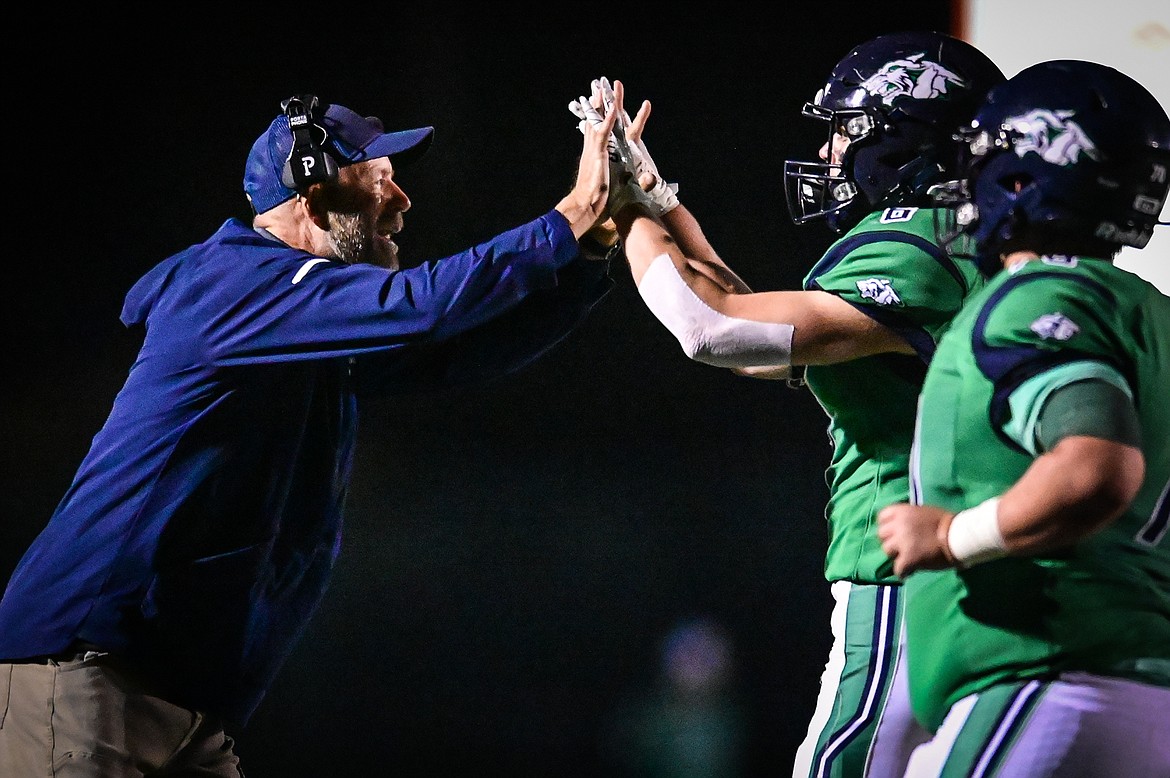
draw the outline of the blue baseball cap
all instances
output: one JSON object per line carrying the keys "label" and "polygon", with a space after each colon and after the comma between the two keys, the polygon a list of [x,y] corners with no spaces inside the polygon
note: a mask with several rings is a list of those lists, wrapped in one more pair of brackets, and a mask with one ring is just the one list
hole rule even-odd
{"label": "blue baseball cap", "polygon": [[[327,134],[321,146],[334,160],[339,168],[362,161],[389,156],[399,168],[414,161],[425,153],[432,139],[434,127],[427,127],[387,133],[378,117],[363,117],[345,106],[331,104],[316,122]],[[244,190],[256,213],[262,213],[294,197],[296,193],[282,182],[282,173],[294,143],[287,115],[280,114],[254,143],[247,159],[244,180]]]}

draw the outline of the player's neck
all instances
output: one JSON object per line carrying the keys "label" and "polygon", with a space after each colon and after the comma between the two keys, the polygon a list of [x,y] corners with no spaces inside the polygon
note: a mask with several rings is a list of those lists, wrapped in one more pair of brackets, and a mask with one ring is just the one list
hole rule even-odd
{"label": "player's neck", "polygon": [[1003,267],[1009,267],[1016,264],[1035,260],[1040,258],[1039,254],[1030,250],[1018,250],[1001,256],[1001,263]]}

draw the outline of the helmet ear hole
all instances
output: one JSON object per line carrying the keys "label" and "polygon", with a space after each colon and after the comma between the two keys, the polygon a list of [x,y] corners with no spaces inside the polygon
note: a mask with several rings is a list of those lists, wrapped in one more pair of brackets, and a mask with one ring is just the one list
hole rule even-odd
{"label": "helmet ear hole", "polygon": [[1026,173],[1018,173],[1001,178],[997,183],[1004,190],[1011,193],[1018,194],[1032,184],[1034,180],[1032,176]]}

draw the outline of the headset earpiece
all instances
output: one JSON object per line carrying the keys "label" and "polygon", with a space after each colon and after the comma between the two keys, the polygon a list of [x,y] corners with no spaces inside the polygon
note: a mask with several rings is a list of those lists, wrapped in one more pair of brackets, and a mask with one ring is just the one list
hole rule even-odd
{"label": "headset earpiece", "polygon": [[327,136],[325,129],[314,121],[313,111],[318,107],[318,98],[313,95],[298,95],[282,101],[281,108],[288,119],[293,142],[282,172],[282,183],[289,188],[302,193],[311,184],[336,180],[337,175],[337,165],[334,158],[320,146]]}

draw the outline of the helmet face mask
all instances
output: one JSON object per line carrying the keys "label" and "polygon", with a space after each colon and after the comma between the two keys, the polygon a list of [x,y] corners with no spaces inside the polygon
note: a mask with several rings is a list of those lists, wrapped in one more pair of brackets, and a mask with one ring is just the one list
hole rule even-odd
{"label": "helmet face mask", "polygon": [[907,32],[880,36],[856,47],[836,65],[825,86],[802,114],[829,123],[829,153],[838,135],[850,140],[839,160],[829,159],[823,162],[787,161],[784,168],[787,202],[794,222],[800,224],[822,217],[838,233],[853,226],[868,213],[893,205],[930,204],[927,189],[950,176],[954,153],[950,137],[956,127],[969,120],[990,87],[1003,81],[1003,74],[983,53],[957,38],[934,32]]}
{"label": "helmet face mask", "polygon": [[976,260],[973,244],[966,232],[970,223],[976,218],[974,206],[965,179],[956,179],[939,183],[931,188],[929,192],[934,206],[933,210],[934,230],[936,243],[951,257],[967,260]]}
{"label": "helmet face mask", "polygon": [[[867,109],[851,109],[835,111],[813,103],[806,103],[802,112],[803,116],[826,122],[828,126],[828,139],[825,146],[830,160],[823,162],[786,161],[784,167],[788,207],[795,223],[800,224],[819,218],[827,218],[832,221],[849,209],[859,191],[857,185],[845,173],[846,157],[851,157],[851,151],[874,135],[881,122]],[[848,141],[841,161],[834,161],[832,155],[841,138]]]}
{"label": "helmet face mask", "polygon": [[957,226],[973,238],[981,272],[990,276],[1000,269],[1000,256],[1015,250],[1110,257],[1124,246],[1142,248],[1149,241],[1170,189],[1170,120],[1155,99],[1136,81],[1106,65],[1070,60],[1056,60],[1031,66],[991,93],[970,124],[956,136],[963,153],[963,184],[957,204],[963,223]]}

